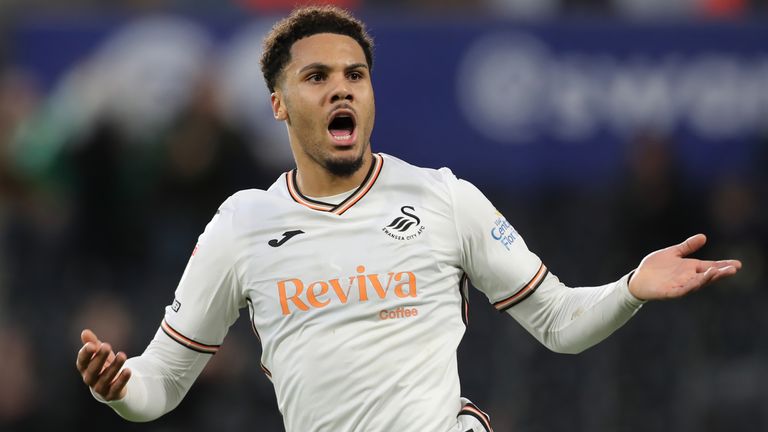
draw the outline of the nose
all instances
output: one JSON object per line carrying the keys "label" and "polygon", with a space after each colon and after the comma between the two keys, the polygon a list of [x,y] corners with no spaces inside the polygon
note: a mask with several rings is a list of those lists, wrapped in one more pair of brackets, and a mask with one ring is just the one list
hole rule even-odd
{"label": "nose", "polygon": [[354,98],[346,80],[340,80],[337,84],[333,90],[331,94],[331,103],[335,103],[341,101],[345,101],[352,102]]}

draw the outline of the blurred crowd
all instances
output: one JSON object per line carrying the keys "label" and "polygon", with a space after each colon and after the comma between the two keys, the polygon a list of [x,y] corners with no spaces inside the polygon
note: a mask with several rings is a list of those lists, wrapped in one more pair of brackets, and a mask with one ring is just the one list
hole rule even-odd
{"label": "blurred crowd", "polygon": [[[545,18],[571,14],[578,15],[605,15],[647,19],[666,18],[746,18],[765,14],[768,9],[768,1],[764,0],[327,0],[323,3],[330,3],[352,9],[371,9],[379,11],[397,11],[426,12],[432,14],[456,13],[489,14],[522,18]],[[0,5],[0,11],[27,10],[32,9],[39,10],[68,11],[80,9],[111,9],[135,11],[142,11],[175,8],[199,10],[266,13],[288,10],[299,2],[292,0],[230,0],[226,1],[208,0],[125,0],[115,1],[93,0],[4,0]]]}
{"label": "blurred crowd", "polygon": [[[120,109],[94,109],[86,122],[61,118],[56,101],[21,71],[6,63],[0,70],[0,431],[41,431],[98,427],[118,431],[281,431],[282,427],[271,384],[258,368],[259,346],[244,315],[233,328],[221,349],[177,410],[152,424],[128,424],[93,399],[74,368],[80,330],[86,326],[130,355],[139,354],[156,330],[199,234],[224,198],[241,188],[267,188],[282,171],[290,168],[290,160],[275,158],[270,134],[262,136],[230,118],[220,102],[222,95],[210,74],[202,73],[190,79],[186,98],[163,121],[137,131]],[[621,182],[597,185],[560,184],[533,191],[514,187],[481,187],[555,273],[570,286],[604,284],[632,270],[645,254],[697,232],[708,233],[709,243],[699,256],[739,258],[745,263],[740,275],[677,302],[649,304],[626,326],[600,345],[576,357],[549,353],[506,315],[497,314],[476,291],[471,298],[469,328],[458,355],[464,393],[491,413],[496,431],[768,431],[768,286],[768,134],[747,167],[715,180],[709,188],[693,184],[680,173],[674,138],[645,129],[631,136]],[[419,0],[350,0],[336,2],[351,7],[467,8],[530,14],[567,10],[625,11],[644,8],[744,16],[766,8],[763,0],[678,0],[673,2],[617,0],[488,0],[484,2]],[[6,1],[0,3],[0,10],[16,8],[105,7],[106,2],[92,0],[44,1]],[[241,0],[230,3],[232,8],[275,10],[288,3],[275,0]],[[135,0],[119,2],[132,7],[179,6],[176,0]],[[213,7],[214,1],[200,1],[198,7]]]}

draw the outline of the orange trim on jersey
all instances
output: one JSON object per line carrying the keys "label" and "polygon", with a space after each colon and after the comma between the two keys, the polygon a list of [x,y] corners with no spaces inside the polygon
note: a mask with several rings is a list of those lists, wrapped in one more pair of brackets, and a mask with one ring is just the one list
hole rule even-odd
{"label": "orange trim on jersey", "polygon": [[208,345],[197,342],[185,336],[174,329],[163,319],[161,326],[162,330],[172,339],[178,343],[194,351],[209,354],[215,354],[219,349],[220,345]]}
{"label": "orange trim on jersey", "polygon": [[372,168],[360,188],[337,207],[333,212],[339,215],[343,214],[345,212],[361,199],[372,187],[381,172],[383,165],[383,157],[373,153],[374,158]]}
{"label": "orange trim on jersey", "polygon": [[507,298],[494,303],[494,307],[499,311],[503,311],[522,301],[534,292],[542,282],[548,272],[547,267],[542,263],[539,269],[530,282],[515,294]]}
{"label": "orange trim on jersey", "polygon": [[305,197],[298,191],[298,187],[296,184],[295,175],[296,169],[289,171],[286,175],[286,181],[289,193],[294,200],[299,203],[314,210],[325,211],[329,211],[333,210],[334,206],[330,204],[319,202]]}
{"label": "orange trim on jersey", "polygon": [[462,302],[462,319],[465,326],[468,326],[469,316],[468,301],[469,303],[468,295],[468,291],[469,279],[467,275],[463,274],[460,280],[459,285],[459,289]]}
{"label": "orange trim on jersey", "polygon": [[[249,309],[251,312],[250,318],[251,328],[253,332],[259,341],[260,345],[262,343],[261,338],[255,325],[253,317],[253,313],[255,313],[255,309],[252,302],[250,298],[245,298],[249,306]],[[266,366],[260,361],[260,367],[267,377],[271,380],[272,378],[272,374]]]}
{"label": "orange trim on jersey", "polygon": [[357,190],[339,204],[335,205],[311,199],[303,195],[300,191],[296,182],[296,169],[289,171],[286,175],[286,182],[288,191],[292,199],[298,203],[314,210],[330,212],[339,215],[344,213],[366,195],[373,185],[380,174],[383,164],[383,157],[377,154],[372,154],[373,162],[369,171],[362,183]]}
{"label": "orange trim on jersey", "polygon": [[488,432],[494,432],[490,424],[490,419],[488,415],[473,404],[469,403],[460,410],[459,415],[470,415],[478,419],[483,425]]}
{"label": "orange trim on jersey", "polygon": [[266,375],[271,379],[272,378],[272,374],[266,367],[263,363],[260,363],[260,367],[265,374]]}

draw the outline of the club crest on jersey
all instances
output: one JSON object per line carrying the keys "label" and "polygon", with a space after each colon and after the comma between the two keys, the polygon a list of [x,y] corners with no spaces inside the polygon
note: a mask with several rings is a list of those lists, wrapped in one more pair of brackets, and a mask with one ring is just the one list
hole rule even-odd
{"label": "club crest on jersey", "polygon": [[425,231],[425,226],[421,224],[421,220],[416,214],[416,212],[413,206],[402,206],[400,210],[401,215],[396,216],[389,224],[381,229],[383,233],[392,238],[401,241],[412,240],[420,236]]}

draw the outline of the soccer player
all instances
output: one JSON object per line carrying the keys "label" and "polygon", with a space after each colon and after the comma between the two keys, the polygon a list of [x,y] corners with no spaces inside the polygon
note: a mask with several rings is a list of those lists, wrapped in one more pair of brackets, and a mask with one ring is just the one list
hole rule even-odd
{"label": "soccer player", "polygon": [[735,274],[742,264],[737,260],[705,261],[687,258],[707,241],[701,234],[646,256],[635,270],[605,286],[574,288],[564,286],[528,248],[520,235],[474,185],[456,178],[447,168],[435,170],[416,167],[387,154],[373,153],[369,142],[374,123],[374,95],[371,82],[372,43],[362,23],[341,9],[306,6],[276,24],[265,40],[261,62],[275,119],[285,123],[297,167],[281,176],[268,190],[241,190],[223,202],[201,236],[157,332],[144,353],[129,360],[87,329],[75,364],[95,396],[130,421],[151,421],[176,407],[210,358],[218,349],[240,309],[248,306],[253,329],[262,343],[261,367],[274,386],[287,432],[344,431],[491,432],[489,417],[461,396],[455,352],[464,332],[468,280],[486,295],[496,309],[507,312],[544,345],[557,352],[577,353],[604,339],[633,316],[645,301],[680,297],[715,280]]}

